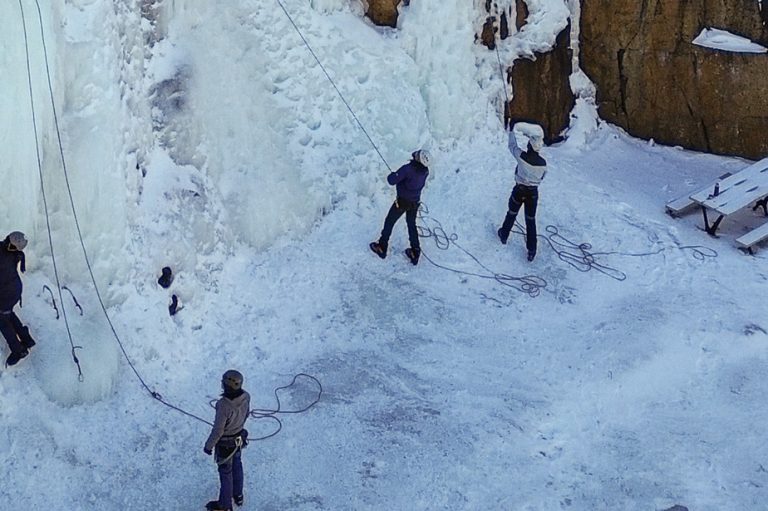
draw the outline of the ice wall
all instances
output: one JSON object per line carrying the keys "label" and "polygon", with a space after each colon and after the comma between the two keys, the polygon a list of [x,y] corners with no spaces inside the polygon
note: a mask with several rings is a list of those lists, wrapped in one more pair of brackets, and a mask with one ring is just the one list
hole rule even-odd
{"label": "ice wall", "polygon": [[[26,251],[31,255],[47,252],[44,234],[44,217],[38,213],[43,210],[35,142],[35,135],[30,106],[22,13],[17,2],[3,2],[0,6],[0,32],[5,35],[0,39],[0,77],[4,93],[0,95],[0,139],[4,141],[0,154],[0,182],[3,188],[3,198],[0,202],[0,214],[4,220],[0,234],[4,237],[9,230],[23,230],[32,241]],[[32,57],[38,57],[30,63],[33,73],[32,90],[39,104],[45,106],[47,95],[43,68],[39,56],[43,53],[36,16],[30,8],[26,13],[29,41],[29,50]],[[45,141],[50,139],[52,117],[50,108],[38,108],[37,123],[39,128],[40,148],[45,170],[49,170],[48,160],[53,146]],[[56,205],[56,193],[51,191],[51,202]],[[30,267],[35,268],[34,257],[30,257]]]}
{"label": "ice wall", "polygon": [[478,49],[474,44],[474,21],[476,13],[473,3],[461,0],[420,0],[402,8],[398,24],[402,34],[403,46],[417,66],[420,91],[426,103],[431,132],[439,139],[456,139],[468,136],[480,130],[487,118],[488,100],[481,94],[478,82],[476,59]]}
{"label": "ice wall", "polygon": [[[110,284],[125,280],[133,263],[125,251],[129,211],[138,186],[135,169],[139,147],[146,143],[148,131],[130,114],[129,101],[134,101],[141,71],[141,30],[136,1],[104,2],[41,0],[39,13],[34,2],[22,2],[25,24],[19,2],[5,2],[0,8],[1,46],[0,73],[3,77],[1,132],[7,142],[1,151],[0,180],[12,191],[0,205],[7,220],[6,230],[22,229],[28,236],[23,316],[46,349],[39,352],[37,368],[44,376],[41,385],[51,398],[65,405],[95,399],[110,393],[117,371],[117,351],[98,305],[80,242],[80,233],[87,248],[91,266],[107,306],[115,302]],[[89,376],[81,385],[73,374],[70,344],[63,317],[53,320],[52,300],[68,312],[73,344],[82,347],[77,353]],[[81,317],[72,299],[57,295],[56,271],[61,285],[71,288],[90,313]],[[37,132],[33,128],[24,39],[24,26],[29,46],[29,69]],[[42,291],[44,284],[54,291],[53,297]],[[71,202],[75,208],[80,228],[78,233]],[[43,200],[43,188],[47,205],[47,218]],[[56,264],[54,273],[51,243]],[[38,153],[42,176],[38,171]]]}
{"label": "ice wall", "polygon": [[[246,16],[247,11],[222,15],[219,9],[212,5],[195,2],[184,5],[177,1],[169,26],[168,53],[176,52],[178,66],[175,73],[180,95],[174,115],[185,128],[174,140],[168,141],[169,151],[176,162],[192,164],[202,170],[210,181],[209,191],[223,206],[229,234],[257,247],[264,247],[285,232],[306,228],[317,216],[322,203],[302,181],[302,176],[285,134],[278,131],[281,119],[292,114],[276,103],[271,92],[264,87],[263,76],[271,64],[265,59],[257,33],[237,22],[237,15]],[[198,237],[206,237],[206,232],[197,232]]]}

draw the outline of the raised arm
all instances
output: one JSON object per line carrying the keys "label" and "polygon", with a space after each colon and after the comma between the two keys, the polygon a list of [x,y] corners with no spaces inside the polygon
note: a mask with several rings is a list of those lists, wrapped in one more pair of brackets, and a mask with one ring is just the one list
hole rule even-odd
{"label": "raised arm", "polygon": [[398,169],[397,171],[393,172],[388,175],[387,180],[390,185],[395,185],[397,184],[407,177],[410,167],[406,164]]}
{"label": "raised arm", "polygon": [[514,158],[519,158],[522,153],[522,151],[518,145],[516,140],[514,131],[510,129],[509,134],[508,145],[509,151],[516,157]]}

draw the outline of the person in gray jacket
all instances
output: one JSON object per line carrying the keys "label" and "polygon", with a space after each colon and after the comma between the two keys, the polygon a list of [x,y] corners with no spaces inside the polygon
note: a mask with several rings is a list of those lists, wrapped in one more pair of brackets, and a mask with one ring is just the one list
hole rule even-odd
{"label": "person in gray jacket", "polygon": [[508,202],[508,210],[502,225],[497,232],[499,238],[502,244],[506,244],[520,208],[524,205],[525,213],[527,260],[532,262],[537,252],[537,234],[535,218],[538,200],[538,187],[547,173],[547,163],[539,153],[543,146],[542,136],[534,136],[528,135],[529,139],[527,150],[523,152],[517,144],[514,131],[510,129],[508,145],[517,162],[515,177],[516,184],[513,189]]}
{"label": "person in gray jacket", "polygon": [[215,405],[216,413],[211,433],[205,443],[204,450],[205,454],[212,455],[214,451],[220,479],[220,491],[218,500],[211,501],[206,504],[206,508],[210,511],[232,511],[232,501],[240,507],[243,503],[243,472],[241,460],[241,450],[247,443],[247,431],[243,428],[250,411],[250,395],[242,388],[243,380],[243,375],[235,370],[227,370],[222,377],[222,396]]}

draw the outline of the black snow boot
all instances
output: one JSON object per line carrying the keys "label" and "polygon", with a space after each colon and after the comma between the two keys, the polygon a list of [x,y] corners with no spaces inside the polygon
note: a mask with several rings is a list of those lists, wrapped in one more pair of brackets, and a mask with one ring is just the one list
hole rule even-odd
{"label": "black snow boot", "polygon": [[6,361],[6,366],[12,366],[18,363],[21,359],[25,358],[28,354],[28,350],[24,349],[23,351],[17,352],[12,352],[9,356]]}
{"label": "black snow boot", "polygon": [[382,259],[386,258],[387,252],[387,246],[382,244],[378,242],[373,242],[369,244],[370,249]]}
{"label": "black snow boot", "polygon": [[497,234],[502,244],[506,245],[508,240],[509,234],[509,232],[505,232],[503,228],[499,228],[497,231]]}
{"label": "black snow boot", "polygon": [[209,501],[205,506],[208,511],[233,511],[229,508],[222,507],[218,500],[212,500],[214,501]]}
{"label": "black snow boot", "polygon": [[407,256],[413,265],[417,265],[419,260],[420,254],[420,249],[417,249],[409,248],[405,250],[406,257]]}
{"label": "black snow boot", "polygon": [[233,497],[234,503],[238,506],[242,506],[244,502],[244,497],[241,493],[241,495],[236,495]]}
{"label": "black snow boot", "polygon": [[18,336],[21,342],[28,350],[36,345],[36,343],[29,333],[28,327],[24,326],[20,331]]}
{"label": "black snow boot", "polygon": [[531,262],[533,261],[536,255],[536,251],[528,251],[527,258],[528,261]]}

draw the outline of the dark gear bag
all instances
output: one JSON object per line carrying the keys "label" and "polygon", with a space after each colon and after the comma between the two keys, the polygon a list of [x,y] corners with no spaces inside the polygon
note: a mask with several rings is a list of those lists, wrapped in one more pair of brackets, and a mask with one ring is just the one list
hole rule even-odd
{"label": "dark gear bag", "polygon": [[413,201],[400,197],[396,198],[396,206],[401,210],[406,211],[418,210],[420,203]]}

